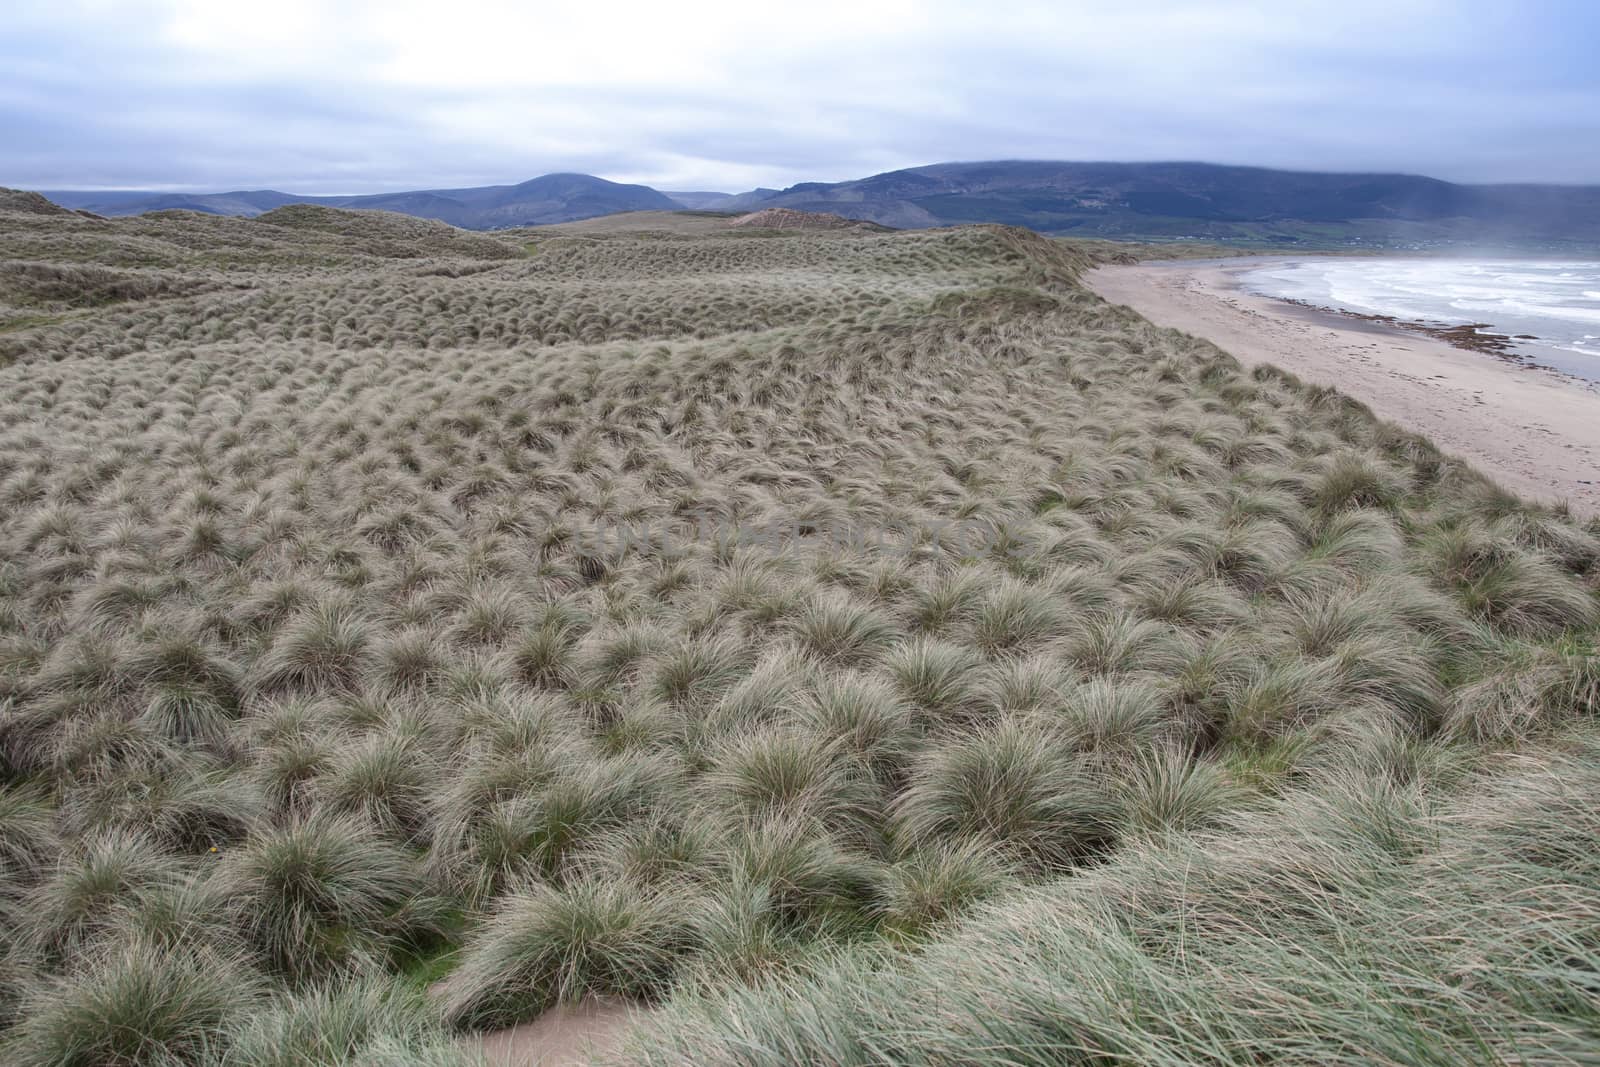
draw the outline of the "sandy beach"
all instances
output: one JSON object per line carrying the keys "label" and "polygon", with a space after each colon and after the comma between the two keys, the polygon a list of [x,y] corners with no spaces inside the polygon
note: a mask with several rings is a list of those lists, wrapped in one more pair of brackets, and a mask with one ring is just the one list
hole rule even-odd
{"label": "sandy beach", "polygon": [[1467,459],[1509,489],[1548,503],[1566,501],[1578,515],[1600,515],[1600,388],[1550,372],[1517,365],[1488,354],[1464,350],[1428,336],[1308,308],[1244,291],[1237,278],[1262,260],[1161,262],[1099,267],[1086,276],[1087,285],[1109,302],[1127,305],[1154,323],[1206,338],[1248,365],[1271,363],[1314,383],[1329,384],[1369,405],[1379,416],[1426,435],[1442,448]]}

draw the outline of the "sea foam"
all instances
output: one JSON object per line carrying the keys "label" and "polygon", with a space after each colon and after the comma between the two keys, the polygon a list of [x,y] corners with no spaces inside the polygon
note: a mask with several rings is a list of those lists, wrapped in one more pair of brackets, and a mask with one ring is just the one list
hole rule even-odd
{"label": "sea foam", "polygon": [[1244,274],[1243,285],[1253,292],[1347,312],[1383,316],[1441,326],[1484,324],[1483,332],[1505,335],[1519,356],[1586,379],[1600,381],[1600,349],[1593,329],[1600,324],[1600,262],[1580,261],[1428,259],[1420,258],[1328,258],[1276,262]]}

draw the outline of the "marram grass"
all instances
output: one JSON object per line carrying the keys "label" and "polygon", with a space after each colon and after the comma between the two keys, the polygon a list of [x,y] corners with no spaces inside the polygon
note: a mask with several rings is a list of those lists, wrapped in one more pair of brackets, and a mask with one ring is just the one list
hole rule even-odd
{"label": "marram grass", "polygon": [[644,1063],[1578,1063],[1600,1046],[1594,949],[1600,526],[1523,502],[1352,400],[1106,307],[1077,283],[1087,251],[995,226],[909,233],[464,233],[383,214],[290,209],[251,221],[173,213],[114,221],[0,211],[0,1061],[24,1064],[470,1063],[458,1032],[523,1022],[561,1001],[606,993],[657,1005],[623,1057]]}

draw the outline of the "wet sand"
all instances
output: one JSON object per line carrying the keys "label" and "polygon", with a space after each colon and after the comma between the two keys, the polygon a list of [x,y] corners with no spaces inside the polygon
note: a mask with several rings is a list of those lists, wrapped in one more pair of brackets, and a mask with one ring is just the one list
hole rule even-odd
{"label": "wet sand", "polygon": [[1313,383],[1330,385],[1368,405],[1378,416],[1429,437],[1443,449],[1464,458],[1508,489],[1547,503],[1567,502],[1579,515],[1600,515],[1600,388],[1549,371],[1523,366],[1483,352],[1466,350],[1416,332],[1253,294],[1239,287],[1238,276],[1267,262],[1267,260],[1160,262],[1098,267],[1084,278],[1091,289],[1111,303],[1129,306],[1152,322],[1208,339],[1247,365],[1270,363]]}

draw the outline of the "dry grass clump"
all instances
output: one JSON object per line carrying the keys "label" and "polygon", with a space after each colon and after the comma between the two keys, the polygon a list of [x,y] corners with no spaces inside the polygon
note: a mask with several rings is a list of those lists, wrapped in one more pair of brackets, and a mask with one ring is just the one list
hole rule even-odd
{"label": "dry grass clump", "polygon": [[135,941],[86,956],[71,972],[31,989],[23,1003],[21,1019],[7,1038],[8,1061],[23,1067],[167,1067],[172,1064],[203,1062],[208,1053],[225,1042],[221,1036],[240,1021],[261,992],[261,982],[242,961],[202,951],[160,948]]}
{"label": "dry grass clump", "polygon": [[1452,693],[1443,726],[1445,734],[1483,741],[1521,741],[1562,725],[1600,715],[1600,646],[1592,635],[1580,635],[1552,646],[1509,638],[1495,643],[1474,663],[1469,678]]}
{"label": "dry grass clump", "polygon": [[[19,1062],[451,1062],[444,1027],[498,1027],[591,992],[669,1001],[691,989],[747,1013],[692,1032],[709,1058],[814,1061],[1323,1058],[1343,1047],[1398,1061],[1453,1059],[1471,1016],[1525,1003],[1533,1050],[1559,1050],[1553,1017],[1584,1033],[1585,962],[1575,868],[1488,869],[1476,883],[1460,849],[1523,846],[1466,809],[1473,775],[1517,756],[1591,774],[1593,749],[1571,739],[1595,714],[1600,529],[1527,505],[1346,399],[1107,308],[1075,283],[1081,253],[1016,230],[464,234],[413,220],[295,209],[250,221],[179,214],[107,221],[0,208],[0,292],[15,316],[0,325],[0,640],[0,1059]],[[1535,808],[1514,804],[1531,840],[1577,855],[1593,821],[1573,816],[1561,839]],[[887,1033],[893,1003],[927,1003],[948,978],[951,1010]],[[978,973],[998,973],[993,1034],[980,1033]],[[1547,801],[1551,782],[1532,772],[1494,786]],[[1526,982],[1541,931],[1572,951],[1538,956],[1543,993]],[[790,987],[816,1002],[797,1024],[775,1007]],[[414,991],[443,976],[439,1016]],[[1513,1032],[1489,1021],[1483,1048]]]}
{"label": "dry grass clump", "polygon": [[324,985],[296,994],[281,994],[275,1001],[256,1010],[231,1034],[225,1050],[216,1059],[217,1067],[337,1067],[352,1063],[382,1065],[427,1065],[431,1067],[474,1067],[482,1062],[474,1053],[450,1039],[437,1009],[421,991],[382,979],[364,978],[342,985]]}
{"label": "dry grass clump", "polygon": [[1121,813],[1091,756],[1074,754],[1070,745],[1045,726],[1009,720],[934,749],[912,773],[909,784],[896,799],[897,828],[909,842],[923,844],[972,838],[1014,855],[1017,861],[1040,873],[1065,870],[1108,845],[1115,837]]}
{"label": "dry grass clump", "polygon": [[1599,960],[1589,930],[1596,897],[1593,808],[1582,799],[1595,787],[1595,735],[1588,729],[1568,752],[1559,743],[1437,796],[1349,767],[1217,829],[1126,849],[1093,872],[990,904],[916,955],[887,959],[878,951],[847,950],[787,981],[683,995],[636,1037],[626,1063],[966,1063],[1045,1064],[1116,1061],[1167,1064],[1281,1061],[1323,1063],[1582,1062],[1600,1034],[1600,1017],[1586,991]]}
{"label": "dry grass clump", "polygon": [[324,976],[338,968],[370,966],[410,941],[427,937],[437,925],[440,909],[414,856],[352,820],[320,815],[255,835],[241,847],[223,854],[207,887],[222,897],[240,934],[275,972],[297,981]]}
{"label": "dry grass clump", "polygon": [[469,950],[452,977],[443,1010],[455,1024],[489,1028],[529,1018],[549,1004],[595,991],[634,996],[659,994],[668,986],[676,962],[694,933],[683,902],[658,891],[637,892],[625,883],[586,881],[561,889],[535,884],[508,894],[489,922],[479,943]]}

